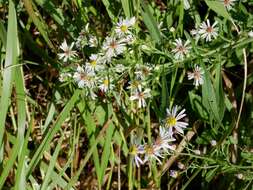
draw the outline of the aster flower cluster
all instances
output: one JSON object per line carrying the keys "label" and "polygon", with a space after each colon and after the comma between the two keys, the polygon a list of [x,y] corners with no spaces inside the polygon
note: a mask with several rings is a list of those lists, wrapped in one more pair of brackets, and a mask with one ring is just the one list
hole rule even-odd
{"label": "aster flower cluster", "polygon": [[94,47],[94,48],[98,47],[98,40],[96,36],[92,34],[90,30],[89,29],[89,22],[81,31],[79,34],[79,35],[76,41],[76,45],[78,49],[82,49],[83,47],[88,45],[90,47]]}
{"label": "aster flower cluster", "polygon": [[[80,33],[75,44],[78,49],[82,48],[87,45],[92,48],[98,49],[98,53],[93,53],[89,55],[88,59],[84,60],[84,64],[78,64],[75,70],[71,70],[68,72],[62,72],[60,76],[60,81],[63,82],[68,80],[71,78],[74,80],[79,88],[85,89],[87,97],[91,97],[94,100],[97,96],[97,92],[100,91],[103,93],[107,93],[112,90],[115,86],[114,79],[120,76],[125,70],[124,66],[119,64],[115,66],[116,65],[111,65],[113,60],[114,59],[122,55],[124,51],[128,50],[128,45],[134,43],[134,37],[132,33],[135,22],[135,17],[129,19],[125,19],[120,18],[118,23],[116,24],[114,32],[111,36],[107,36],[100,47],[98,47],[98,40],[95,36],[90,34],[89,27],[88,23],[85,27]],[[73,42],[69,47],[65,39],[60,48],[65,52],[58,54],[59,58],[64,60],[62,62],[73,61],[77,56],[77,52],[73,50],[74,44]],[[145,100],[143,98],[149,97],[148,89],[144,92],[140,91],[138,96],[130,98],[134,101],[137,100],[141,102],[140,104],[142,107],[145,103]],[[118,68],[121,66],[122,68]]]}
{"label": "aster flower cluster", "polygon": [[151,143],[153,144],[146,144],[148,143],[141,144],[140,140],[138,141],[136,136],[135,136],[132,144],[130,150],[129,154],[134,158],[134,162],[136,165],[138,167],[148,162],[156,161],[160,164],[162,164],[161,159],[165,157],[165,155],[170,154],[172,150],[173,151],[175,150],[175,146],[171,143],[176,140],[172,136],[165,128],[160,126],[159,131],[159,133],[156,139]]}
{"label": "aster flower cluster", "polygon": [[[152,87],[151,83],[155,76],[156,67],[148,63],[139,62],[131,65],[122,64],[118,61],[123,58],[127,51],[131,58],[135,41],[134,26],[136,22],[135,17],[128,19],[124,19],[120,18],[118,23],[116,23],[110,36],[106,36],[99,47],[98,39],[92,40],[94,43],[89,42],[89,47],[96,49],[97,53],[92,53],[85,59],[83,64],[79,62],[74,70],[72,69],[72,73],[66,72],[61,73],[60,81],[73,80],[79,88],[85,89],[86,94],[88,98],[96,99],[99,91],[109,96],[111,92],[117,92],[119,85],[119,81],[124,81],[120,85],[128,92],[125,98],[133,103],[137,111],[144,109],[152,98]],[[179,110],[177,105],[170,109],[166,109],[166,116],[162,121],[155,139],[150,143],[146,143],[143,139],[138,141],[133,139],[129,154],[133,156],[136,167],[146,163],[156,161],[161,164],[166,155],[173,153],[176,147],[173,143],[176,141],[175,134],[184,135],[184,130],[189,124],[183,120],[186,116],[185,109]],[[181,61],[190,56],[192,47],[189,40],[185,41],[178,37],[171,45],[175,47],[171,51],[174,55],[175,60]],[[196,29],[194,35],[207,41],[210,41],[218,36],[218,28],[215,27],[218,23],[211,25],[209,20],[202,23],[200,27]],[[204,71],[200,66],[194,65],[193,71],[187,73],[189,80],[193,80],[193,84],[197,87],[204,83]],[[74,42],[68,47],[65,39],[62,45],[65,54],[59,53],[59,57],[64,61],[74,61],[78,54],[74,49]],[[87,24],[85,28],[77,38],[76,47],[79,48],[86,46],[88,41],[95,38],[89,35],[89,28]],[[117,95],[121,95],[121,92]]]}
{"label": "aster flower cluster", "polygon": [[179,134],[183,135],[184,133],[184,129],[188,126],[187,122],[182,121],[182,119],[186,117],[185,110],[186,109],[182,109],[181,111],[178,110],[178,106],[174,106],[170,111],[170,109],[166,109],[167,114],[165,120],[164,118],[163,123],[159,128],[159,133],[156,138],[151,144],[144,143],[142,144],[140,140],[138,141],[135,139],[131,146],[130,153],[134,158],[134,161],[137,167],[148,162],[153,162],[154,160],[158,162],[159,164],[163,164],[162,163],[161,159],[165,158],[166,155],[171,154],[172,154],[176,147],[176,145],[171,143],[177,140],[174,138],[174,134]]}
{"label": "aster flower cluster", "polygon": [[131,80],[129,81],[129,85],[127,88],[131,90],[131,95],[129,99],[132,101],[134,101],[138,102],[138,108],[141,108],[146,107],[146,99],[152,98],[151,97],[151,90],[152,89],[148,88],[148,81],[149,79],[152,75],[152,66],[148,65],[149,64],[143,65],[137,64],[135,68],[135,73],[134,71],[135,77]]}
{"label": "aster flower cluster", "polygon": [[[111,91],[116,87],[115,80],[121,78],[128,70],[128,66],[124,66],[123,64],[116,64],[115,66],[114,60],[117,60],[118,57],[122,57],[124,52],[128,51],[128,52],[132,51],[130,45],[134,44],[135,39],[133,31],[136,21],[135,17],[128,19],[124,19],[120,18],[118,23],[115,24],[114,31],[111,36],[107,36],[100,47],[98,47],[98,53],[90,55],[88,59],[86,59],[85,64],[78,64],[76,69],[72,75],[66,72],[61,73],[60,80],[61,82],[69,80],[71,76],[76,83],[79,88],[85,89],[87,97],[96,98],[98,90],[103,93],[107,93]],[[147,86],[149,86],[149,81],[152,75],[152,71],[153,67],[148,64],[141,64],[137,63],[134,67],[134,74],[127,83],[126,91],[128,89],[130,93],[129,100],[131,101],[139,108],[144,108],[147,104],[147,100],[151,98],[151,89]],[[89,30],[88,25],[84,28],[77,39],[76,46],[80,48],[87,44],[82,42],[87,42]],[[58,54],[60,58],[64,58],[64,60],[73,60],[72,58],[76,57],[77,55],[76,51],[72,50],[74,44],[73,42],[69,48],[73,52],[69,55],[60,53]],[[66,41],[64,41],[63,45],[66,46]],[[96,47],[93,44],[92,47]]]}

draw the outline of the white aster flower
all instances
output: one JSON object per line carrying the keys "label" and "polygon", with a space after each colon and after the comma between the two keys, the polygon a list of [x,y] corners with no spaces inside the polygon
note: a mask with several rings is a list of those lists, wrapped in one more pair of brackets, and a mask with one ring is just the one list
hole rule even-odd
{"label": "white aster flower", "polygon": [[172,27],[168,30],[173,33],[176,31],[174,27]]}
{"label": "white aster flower", "polygon": [[162,150],[162,152],[166,153],[168,154],[170,149],[171,150],[173,151],[175,150],[175,146],[171,145],[170,143],[176,140],[176,139],[172,137],[172,133],[171,135],[168,130],[167,130],[163,127],[160,126],[159,131],[159,136],[156,138],[155,145],[157,149]]}
{"label": "white aster flower", "polygon": [[204,82],[204,78],[203,76],[204,74],[204,70],[203,72],[202,68],[197,65],[195,65],[193,72],[189,72],[187,73],[188,77],[188,81],[189,80],[193,79],[194,81],[193,83],[197,88],[200,84],[201,86]]}
{"label": "white aster flower", "polygon": [[131,34],[130,30],[133,26],[134,25],[136,20],[135,17],[133,17],[129,19],[124,19],[124,21],[121,17],[119,20],[115,29],[116,34],[121,37],[125,35]]}
{"label": "white aster flower", "polygon": [[211,140],[210,142],[211,146],[216,146],[217,145],[217,141],[215,140]]}
{"label": "white aster flower", "polygon": [[128,67],[126,67],[122,64],[118,64],[114,67],[115,71],[115,72],[120,73],[124,72],[127,68]]}
{"label": "white aster flower", "polygon": [[133,80],[128,82],[129,86],[128,85],[127,89],[130,89],[134,92],[141,91],[142,89],[142,82],[139,80]]}
{"label": "white aster flower", "polygon": [[144,149],[145,151],[144,163],[148,161],[153,161],[154,159],[158,161],[160,165],[161,164],[162,164],[161,160],[159,159],[164,158],[160,153],[160,150],[156,147],[157,146],[152,144],[150,145],[146,145]]}
{"label": "white aster flower", "polygon": [[178,171],[174,170],[170,170],[170,176],[174,178],[177,178],[179,174]]}
{"label": "white aster flower", "polygon": [[231,10],[234,5],[234,4],[236,0],[220,0],[224,5],[227,9],[227,10]]}
{"label": "white aster flower", "polygon": [[167,127],[169,131],[169,134],[173,134],[173,129],[175,129],[175,131],[181,134],[185,133],[183,131],[184,127],[185,129],[188,125],[188,123],[181,121],[180,120],[186,116],[185,111],[185,109],[184,109],[177,114],[178,108],[177,106],[176,106],[171,109],[172,110],[166,109],[167,115],[167,116],[164,122],[165,122],[165,127]]}
{"label": "white aster flower", "polygon": [[201,155],[201,151],[199,149],[196,149],[192,151],[197,155]]}
{"label": "white aster flower", "polygon": [[68,78],[71,78],[71,74],[69,73],[60,73],[59,81],[62,82],[66,81]]}
{"label": "white aster flower", "polygon": [[150,91],[152,90],[148,89],[143,90],[145,91],[139,90],[137,90],[134,95],[133,94],[130,98],[130,100],[134,101],[135,100],[139,101],[138,102],[138,107],[141,108],[146,106],[146,101],[144,100],[151,97]]}
{"label": "white aster flower", "polygon": [[235,174],[236,177],[241,180],[242,178],[243,180],[244,176],[242,173],[237,173],[239,174]]}
{"label": "white aster flower", "polygon": [[106,77],[101,80],[100,81],[99,89],[103,92],[105,93],[109,90],[111,90],[114,86],[111,82],[108,77]]}
{"label": "white aster flower", "polygon": [[182,170],[186,169],[186,167],[182,162],[178,162],[177,164],[178,168]]}
{"label": "white aster flower", "polygon": [[102,61],[101,57],[97,54],[90,54],[92,55],[88,58],[90,59],[89,62],[86,63],[87,70],[88,69],[89,69],[93,71],[98,71],[103,69],[104,67],[104,65],[102,65]]}
{"label": "white aster flower", "polygon": [[151,75],[152,68],[146,65],[137,64],[136,67],[136,71],[134,73],[136,74],[136,78],[139,80],[143,80],[150,75]]}
{"label": "white aster flower", "polygon": [[133,156],[134,158],[134,162],[138,168],[139,166],[144,164],[144,161],[141,159],[140,154],[144,154],[145,150],[144,152],[144,145],[141,145],[139,142],[138,144],[136,139],[134,139],[134,143],[131,146],[129,154]]}
{"label": "white aster flower", "polygon": [[76,71],[73,76],[74,79],[77,83],[79,88],[85,88],[83,87],[93,88],[95,85],[95,75],[94,71],[90,70],[86,68],[84,69],[83,67],[79,66],[78,66]]}
{"label": "white aster flower", "polygon": [[178,39],[176,39],[175,42],[172,43],[176,46],[172,51],[174,54],[175,52],[175,59],[180,60],[182,60],[189,55],[189,51],[191,48],[192,47],[188,46],[190,42],[188,39],[184,44],[180,38]]}
{"label": "white aster flower", "polygon": [[249,37],[252,38],[253,38],[253,31],[249,31],[248,34]]}
{"label": "white aster flower", "polygon": [[121,41],[129,45],[134,43],[136,39],[134,35],[130,34],[127,35],[120,39],[123,39]]}
{"label": "white aster flower", "polygon": [[69,47],[67,44],[66,40],[65,38],[62,44],[61,43],[60,49],[64,50],[63,51],[63,53],[58,53],[59,58],[64,60],[63,61],[63,62],[67,62],[68,60],[72,61],[71,60],[77,56],[77,55],[76,51],[73,51],[72,49],[74,45],[74,43],[73,41]]}
{"label": "white aster flower", "polygon": [[199,33],[202,39],[205,39],[207,42],[212,40],[213,39],[211,38],[216,39],[218,35],[218,27],[215,27],[218,23],[216,20],[213,25],[210,25],[210,22],[208,18],[206,22],[204,20],[200,26]]}
{"label": "white aster flower", "polygon": [[199,40],[200,36],[199,30],[197,26],[196,29],[193,29],[190,31],[191,35],[196,39],[194,40]]}
{"label": "white aster flower", "polygon": [[81,48],[85,46],[86,44],[87,46],[88,41],[87,36],[88,38],[89,30],[89,24],[90,23],[86,24],[84,29],[80,30],[82,31],[80,32],[78,37],[76,41],[76,46],[79,48]]}
{"label": "white aster flower", "polygon": [[89,35],[89,46],[92,47],[97,47],[98,45],[98,40],[96,36],[91,35],[90,37]]}
{"label": "white aster flower", "polygon": [[105,59],[108,61],[110,61],[112,57],[115,57],[123,53],[126,48],[125,46],[126,44],[121,40],[117,39],[113,37],[106,37],[105,41],[103,45],[103,47],[102,47],[105,52]]}

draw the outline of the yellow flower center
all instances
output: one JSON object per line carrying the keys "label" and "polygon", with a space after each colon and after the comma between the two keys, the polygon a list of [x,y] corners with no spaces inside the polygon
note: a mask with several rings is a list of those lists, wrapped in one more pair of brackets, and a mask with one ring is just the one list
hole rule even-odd
{"label": "yellow flower center", "polygon": [[97,63],[96,60],[91,60],[90,64],[93,66],[96,66]]}
{"label": "yellow flower center", "polygon": [[109,85],[109,80],[105,79],[103,82],[104,85],[107,86]]}
{"label": "yellow flower center", "polygon": [[145,147],[145,150],[146,154],[150,155],[154,154],[154,148],[152,146],[148,145]]}
{"label": "yellow flower center", "polygon": [[138,151],[136,144],[135,146],[134,144],[131,148],[130,152],[128,152],[132,155],[136,155]]}
{"label": "yellow flower center", "polygon": [[129,28],[125,25],[122,25],[120,28],[122,32],[126,32],[128,29]]}
{"label": "yellow flower center", "polygon": [[140,83],[136,80],[134,80],[131,84],[133,88],[137,88]]}
{"label": "yellow flower center", "polygon": [[170,127],[172,127],[176,125],[177,121],[175,117],[169,116],[166,121],[166,124]]}

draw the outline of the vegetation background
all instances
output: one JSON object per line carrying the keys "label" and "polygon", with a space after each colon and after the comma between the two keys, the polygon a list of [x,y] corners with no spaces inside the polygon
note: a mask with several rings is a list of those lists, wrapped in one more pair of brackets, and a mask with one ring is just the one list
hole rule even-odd
{"label": "vegetation background", "polygon": [[[224,1],[194,0],[156,0],[152,1],[136,0],[49,0],[31,0],[15,1],[0,0],[0,63],[1,67],[0,88],[0,189],[28,190],[33,189],[188,189],[253,189],[253,97],[253,87],[253,39],[252,35],[253,25],[253,2],[249,0],[234,1],[233,10],[227,10],[223,5]],[[89,32],[96,36],[101,43],[112,31],[120,17],[125,18],[135,17],[137,21],[135,34],[137,41],[133,49],[136,53],[135,59],[130,56],[128,51],[119,58],[115,59],[113,63],[122,63],[127,66],[148,62],[156,68],[151,82],[152,98],[144,109],[137,109],[129,99],[124,80],[128,80],[134,66],[129,68],[127,77],[122,76],[116,82],[117,89],[121,86],[122,97],[115,91],[109,97],[97,91],[97,98],[92,100],[72,81],[60,82],[60,74],[76,67],[76,63],[65,63],[59,59],[60,45],[66,39],[68,43],[75,42],[82,30],[89,24]],[[176,135],[176,151],[162,158],[162,165],[155,162],[137,167],[133,164],[130,149],[133,132],[140,129],[149,135],[144,136],[149,143],[165,117],[166,108],[171,108],[173,104],[185,107],[189,124],[183,136]],[[219,37],[211,43],[203,41],[197,44],[189,32],[207,18],[217,21],[219,26]],[[192,52],[190,57],[178,62],[172,57],[173,41],[178,38],[191,40]],[[204,68],[204,84],[196,89],[185,75],[196,63]],[[78,52],[79,64],[94,51],[86,45]],[[124,99],[124,104],[118,103],[119,97]],[[189,3],[188,9],[185,3]]]}

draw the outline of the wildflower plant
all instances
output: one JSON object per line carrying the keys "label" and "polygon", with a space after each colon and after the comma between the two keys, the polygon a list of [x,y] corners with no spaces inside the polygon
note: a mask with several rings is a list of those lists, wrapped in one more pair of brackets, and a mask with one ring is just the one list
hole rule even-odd
{"label": "wildflower plant", "polygon": [[0,23],[1,70],[0,111],[0,189],[64,189],[159,189],[170,188],[181,189],[192,188],[201,183],[196,189],[208,189],[214,185],[221,189],[247,189],[252,183],[252,106],[252,71],[251,67],[253,47],[253,18],[252,14],[253,4],[249,1],[226,0],[182,1],[103,1],[50,2],[42,5],[39,1],[35,3],[24,0],[24,2],[3,1],[3,19]]}

